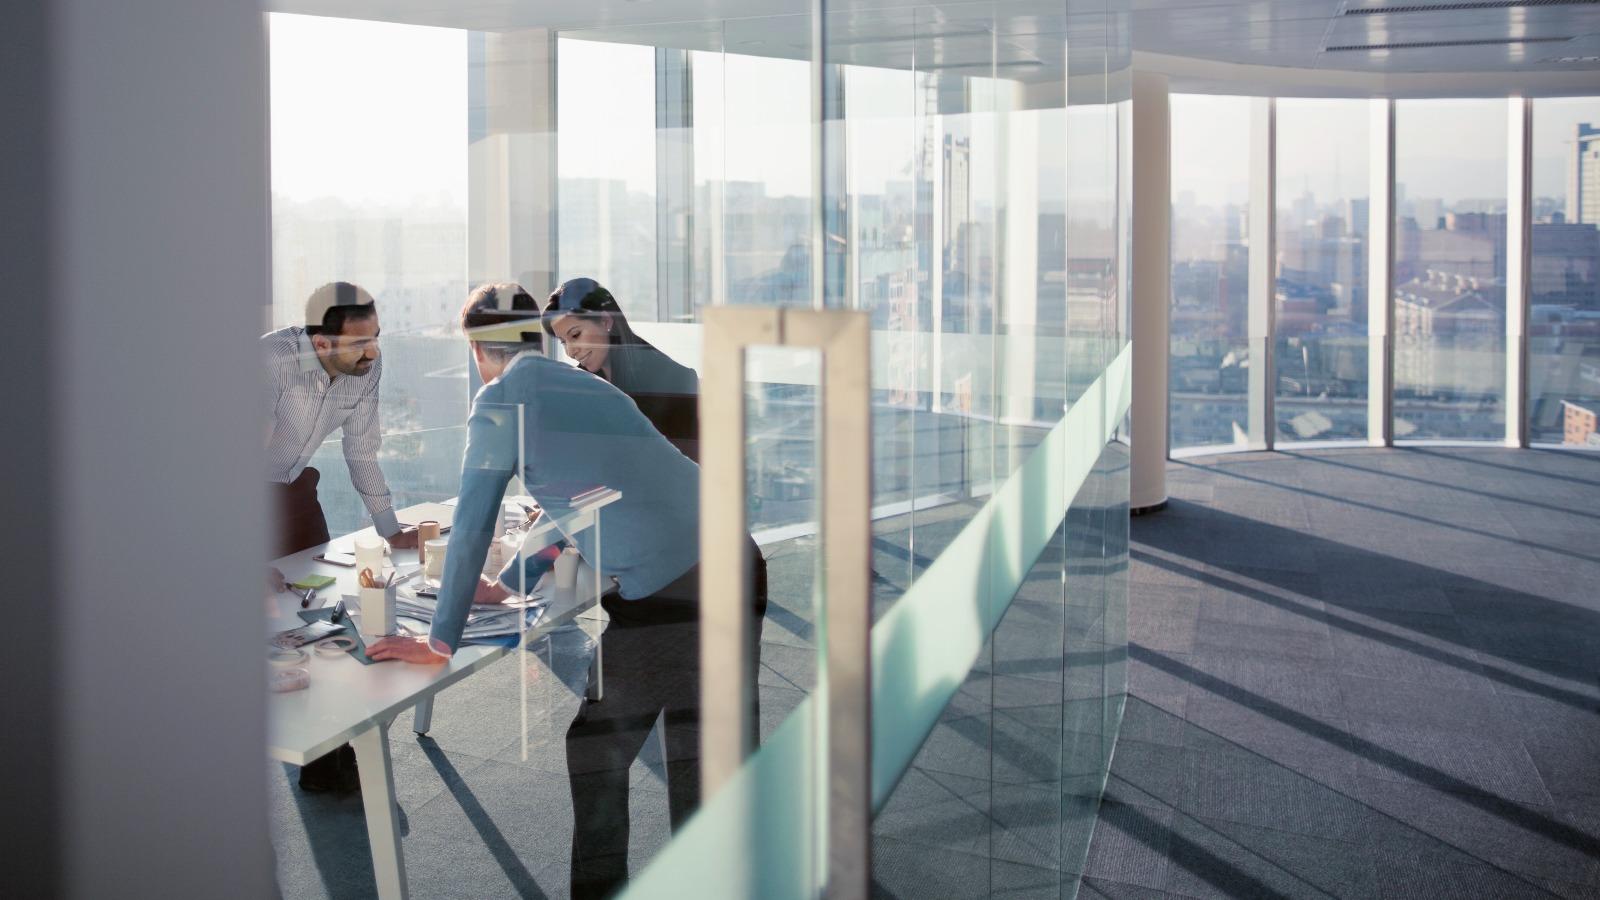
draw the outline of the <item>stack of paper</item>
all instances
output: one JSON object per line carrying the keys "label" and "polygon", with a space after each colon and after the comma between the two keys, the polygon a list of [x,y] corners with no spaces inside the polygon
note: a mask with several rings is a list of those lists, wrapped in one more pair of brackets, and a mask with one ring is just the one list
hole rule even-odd
{"label": "stack of paper", "polygon": [[[513,596],[504,603],[472,606],[463,633],[463,641],[495,639],[519,635],[523,629],[534,627],[543,613],[547,602],[537,594],[519,598]],[[420,630],[426,632],[435,614],[437,599],[417,596],[413,590],[402,588],[396,592],[396,615],[421,626]]]}

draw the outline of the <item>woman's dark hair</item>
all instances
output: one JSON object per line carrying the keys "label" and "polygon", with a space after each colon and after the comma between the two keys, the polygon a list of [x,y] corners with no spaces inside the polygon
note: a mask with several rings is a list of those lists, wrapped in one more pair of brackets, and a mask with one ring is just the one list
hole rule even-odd
{"label": "woman's dark hair", "polygon": [[461,311],[461,328],[470,334],[473,329],[496,325],[511,325],[525,321],[528,327],[520,332],[520,341],[505,340],[479,341],[480,345],[505,354],[542,346],[542,337],[535,323],[540,313],[536,299],[518,284],[509,282],[483,283],[470,293]]}
{"label": "woman's dark hair", "polygon": [[591,278],[581,277],[568,280],[553,291],[547,301],[543,315],[543,326],[547,334],[556,337],[554,321],[562,316],[570,314],[585,318],[600,318],[602,314],[609,314],[611,319],[610,344],[615,345],[634,345],[647,343],[632,330],[614,297],[607,289]]}

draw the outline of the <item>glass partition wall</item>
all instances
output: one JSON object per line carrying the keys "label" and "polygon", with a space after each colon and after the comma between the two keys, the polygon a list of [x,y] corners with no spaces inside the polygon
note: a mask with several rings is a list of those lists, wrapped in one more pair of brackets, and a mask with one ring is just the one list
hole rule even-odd
{"label": "glass partition wall", "polygon": [[[1277,98],[1179,94],[1172,97],[1173,174],[1171,452],[1177,454],[1329,443],[1487,442],[1594,450],[1600,351],[1595,329],[1600,317],[1600,205],[1600,105],[1596,98],[1396,100]],[[1251,379],[1251,365],[1271,367],[1270,378]],[[1250,245],[1270,233],[1272,246]]]}
{"label": "glass partition wall", "polygon": [[[722,308],[855,312],[869,323],[870,351],[851,362],[867,375],[870,496],[840,497],[820,461],[826,414],[823,356],[813,349],[758,345],[745,352],[743,473],[706,467],[699,477],[744,486],[747,526],[765,560],[769,596],[759,631],[759,749],[692,817],[680,816],[673,773],[695,754],[675,744],[668,711],[629,767],[626,824],[588,838],[625,849],[629,895],[809,897],[838,884],[831,822],[852,809],[870,822],[870,863],[853,888],[925,897],[1031,892],[1075,896],[1121,716],[1125,681],[1128,478],[1122,427],[1128,401],[1126,278],[1129,0],[1055,1],[831,13],[827,4],[793,3],[784,15],[653,25],[530,27],[492,31],[273,16],[275,72],[311,67],[288,34],[378,53],[394,43],[394,90],[371,67],[360,83],[345,65],[305,73],[299,94],[274,84],[274,139],[327,149],[306,167],[338,159],[353,173],[307,189],[279,156],[274,189],[332,209],[368,179],[442,208],[432,221],[379,224],[353,238],[326,235],[277,206],[273,230],[285,322],[312,281],[363,277],[385,311],[406,299],[404,323],[384,319],[383,463],[400,505],[454,496],[448,476],[479,379],[455,323],[468,289],[485,281],[517,281],[539,300],[569,278],[591,277],[608,288],[632,332],[709,384],[706,323]],[[568,728],[601,670],[592,629],[553,633],[446,693],[438,711],[420,754],[397,726],[395,756],[445,776],[444,791],[408,807],[405,853],[440,883],[473,895],[569,895],[585,870],[567,861],[581,799]],[[870,789],[857,798],[829,795],[827,633],[855,597],[828,597],[823,504],[863,502],[870,520]],[[387,109],[373,126],[401,130],[402,175],[320,140],[351,107]],[[335,493],[323,497],[344,532],[363,523],[360,497]],[[466,838],[436,828],[464,809],[472,827]],[[403,79],[437,77],[447,88],[402,92]],[[575,363],[583,347],[550,342],[556,360]],[[338,446],[329,443],[325,468],[339,471]],[[725,422],[699,422],[702,441]],[[623,678],[628,660],[604,659]]]}

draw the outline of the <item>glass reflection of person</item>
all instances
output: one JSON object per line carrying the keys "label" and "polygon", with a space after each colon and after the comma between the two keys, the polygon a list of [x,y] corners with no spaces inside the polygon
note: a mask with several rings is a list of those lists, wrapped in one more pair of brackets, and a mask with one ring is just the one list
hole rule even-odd
{"label": "glass reflection of person", "polygon": [[[470,604],[505,596],[505,585],[480,578],[507,484],[517,474],[544,511],[559,523],[577,493],[602,484],[621,493],[604,512],[604,552],[597,558],[594,529],[563,535],[587,559],[599,559],[615,589],[601,599],[611,621],[601,638],[606,680],[603,702],[584,701],[565,738],[574,819],[571,865],[573,897],[608,896],[627,878],[629,769],[659,715],[664,718],[670,818],[675,828],[687,819],[699,801],[699,467],[672,446],[626,395],[606,381],[543,355],[540,316],[534,299],[513,283],[477,287],[468,299],[461,320],[485,385],[475,399],[444,575],[430,636],[422,638],[387,637],[369,647],[371,657],[425,663],[445,661],[459,644]],[[754,606],[751,625],[758,629],[766,604],[752,567],[746,576]],[[755,654],[742,676],[755,685]],[[759,557],[751,541],[748,557]]]}

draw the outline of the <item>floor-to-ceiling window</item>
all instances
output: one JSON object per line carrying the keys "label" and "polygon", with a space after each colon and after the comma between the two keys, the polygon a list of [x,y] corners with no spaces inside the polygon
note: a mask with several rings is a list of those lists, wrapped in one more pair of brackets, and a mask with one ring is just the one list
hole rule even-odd
{"label": "floor-to-ceiling window", "polygon": [[1367,435],[1367,356],[1368,310],[1367,275],[1369,115],[1367,101],[1336,99],[1278,99],[1276,122],[1276,241],[1274,319],[1275,341],[1276,439],[1280,441],[1362,440]]}
{"label": "floor-to-ceiling window", "polygon": [[1170,388],[1171,449],[1244,447],[1250,436],[1248,370],[1252,360],[1248,341],[1250,148],[1250,98],[1181,94],[1172,96],[1172,276]]}
{"label": "floor-to-ceiling window", "polygon": [[[1516,98],[1379,100],[1275,97],[1271,108],[1250,97],[1176,94],[1172,99],[1171,452],[1230,451],[1279,443],[1380,440],[1506,442],[1574,448],[1600,448],[1600,101],[1594,97],[1531,99],[1527,151],[1522,150],[1524,102]],[[1249,219],[1271,215],[1274,238],[1270,296],[1251,283]],[[1250,364],[1262,361],[1261,321],[1270,326],[1272,405],[1256,404]],[[1251,177],[1270,164],[1274,190],[1253,192]],[[1371,295],[1368,282],[1381,274],[1390,281],[1386,297]],[[1260,142],[1262,115],[1272,110],[1271,141]],[[1373,228],[1385,205],[1389,235]],[[1391,146],[1378,126],[1392,113]],[[1526,299],[1525,323],[1507,314]],[[1508,409],[1518,409],[1525,421],[1507,421]],[[1519,208],[1526,179],[1526,220]],[[1387,420],[1391,434],[1374,433]]]}
{"label": "floor-to-ceiling window", "polygon": [[1600,434],[1596,421],[1600,411],[1600,97],[1534,100],[1531,185],[1532,207],[1528,334],[1528,435],[1531,443],[1600,450]]}
{"label": "floor-to-ceiling window", "polygon": [[[465,354],[452,326],[466,294],[468,159],[462,137],[467,121],[467,37],[460,30],[281,14],[270,16],[273,270],[271,328],[304,324],[304,304],[313,290],[329,281],[348,281],[367,289],[376,299],[382,331],[381,466],[398,506],[452,496],[456,487],[469,394]],[[318,492],[332,533],[341,534],[362,527],[368,513],[348,476],[337,433],[318,451],[311,464],[324,473]]]}
{"label": "floor-to-ceiling window", "polygon": [[657,320],[657,271],[655,50],[651,46],[562,37],[558,41],[557,111],[559,280],[587,275],[607,287],[632,321]]}
{"label": "floor-to-ceiling window", "polygon": [[1393,436],[1395,440],[1503,440],[1505,432],[1507,189],[1507,106],[1505,100],[1406,100],[1395,103],[1395,242],[1393,276],[1394,393]]}

